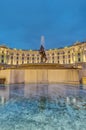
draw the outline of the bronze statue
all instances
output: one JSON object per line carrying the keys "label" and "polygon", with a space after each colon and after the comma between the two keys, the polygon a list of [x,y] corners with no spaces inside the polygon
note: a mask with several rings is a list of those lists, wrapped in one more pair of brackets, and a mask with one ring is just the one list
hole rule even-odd
{"label": "bronze statue", "polygon": [[44,46],[42,44],[39,51],[39,53],[41,56],[41,62],[46,62],[47,60],[46,54],[44,48]]}

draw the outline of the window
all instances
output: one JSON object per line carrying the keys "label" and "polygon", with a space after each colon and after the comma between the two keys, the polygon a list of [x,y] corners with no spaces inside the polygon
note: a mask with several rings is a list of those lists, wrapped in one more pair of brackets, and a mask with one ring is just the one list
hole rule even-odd
{"label": "window", "polygon": [[63,60],[65,57],[66,56],[63,56]]}
{"label": "window", "polygon": [[51,58],[54,60],[54,57]]}
{"label": "window", "polygon": [[78,53],[78,56],[80,56],[80,53]]}
{"label": "window", "polygon": [[21,55],[24,56],[24,53]]}
{"label": "window", "polygon": [[16,58],[19,59],[19,57]]}
{"label": "window", "polygon": [[29,57],[27,57],[27,60],[29,60]]}
{"label": "window", "polygon": [[4,63],[4,60],[2,58],[1,62]]}
{"label": "window", "polygon": [[32,60],[34,60],[34,57],[32,57]]}
{"label": "window", "polygon": [[13,59],[13,56],[11,56],[11,59]]}
{"label": "window", "polygon": [[26,55],[29,56],[29,54]]}
{"label": "window", "polygon": [[59,56],[56,58],[59,59]]}
{"label": "window", "polygon": [[31,55],[34,57],[34,54]]}
{"label": "window", "polygon": [[2,58],[4,58],[4,55],[2,55]]}
{"label": "window", "polygon": [[2,55],[4,52],[5,51],[2,51]]}
{"label": "window", "polygon": [[81,61],[79,57],[78,60],[79,63]]}
{"label": "window", "polygon": [[70,55],[68,55],[68,58],[70,58]]}
{"label": "window", "polygon": [[17,55],[18,56],[19,56],[18,52]]}

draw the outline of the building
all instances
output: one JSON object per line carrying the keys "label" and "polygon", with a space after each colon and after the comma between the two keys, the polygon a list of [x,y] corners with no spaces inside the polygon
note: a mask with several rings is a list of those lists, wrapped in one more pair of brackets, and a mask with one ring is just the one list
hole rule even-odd
{"label": "building", "polygon": [[[54,49],[52,49],[46,50],[46,54],[47,58],[48,59],[46,63],[50,63],[65,64],[73,64],[80,63],[84,62],[82,63],[86,62],[86,42],[78,42],[70,46],[62,48]],[[6,47],[7,46],[1,45],[0,48],[0,64],[16,65],[26,64],[35,63],[39,63],[41,62],[41,58],[38,50],[23,50],[19,49],[19,50],[15,48],[14,49]]]}

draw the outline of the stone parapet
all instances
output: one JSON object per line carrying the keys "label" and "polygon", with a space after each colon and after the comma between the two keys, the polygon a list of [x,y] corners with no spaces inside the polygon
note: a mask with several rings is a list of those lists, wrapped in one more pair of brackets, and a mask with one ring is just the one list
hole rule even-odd
{"label": "stone parapet", "polygon": [[55,64],[54,65],[48,64],[47,65],[43,64],[42,65],[38,64],[38,65],[27,66],[23,66],[19,68],[12,69],[0,70],[0,78],[4,78],[6,79],[5,84],[12,84],[23,83],[27,84],[36,83],[34,84],[43,83],[48,83],[46,84],[53,83],[57,83],[72,84],[79,84],[80,81],[79,70],[75,68],[66,68],[62,66],[59,66]]}

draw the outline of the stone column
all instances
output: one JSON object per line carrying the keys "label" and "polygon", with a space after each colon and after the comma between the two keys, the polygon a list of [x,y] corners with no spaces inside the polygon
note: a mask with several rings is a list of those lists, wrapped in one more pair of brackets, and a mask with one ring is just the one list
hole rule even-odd
{"label": "stone column", "polygon": [[54,57],[54,63],[57,63],[57,54],[55,52]]}
{"label": "stone column", "polygon": [[65,52],[65,64],[66,64],[70,63],[68,61],[68,52]]}

